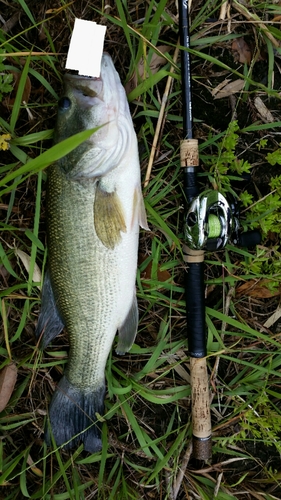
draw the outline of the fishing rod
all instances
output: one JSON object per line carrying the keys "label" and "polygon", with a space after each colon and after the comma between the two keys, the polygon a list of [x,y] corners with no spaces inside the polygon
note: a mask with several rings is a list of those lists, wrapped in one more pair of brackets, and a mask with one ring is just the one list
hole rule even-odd
{"label": "fishing rod", "polygon": [[193,445],[193,454],[196,459],[205,461],[211,458],[212,452],[212,435],[208,375],[206,359],[207,354],[205,324],[204,271],[204,250],[213,251],[223,248],[230,239],[233,243],[241,246],[250,247],[260,243],[261,237],[259,231],[240,232],[239,213],[239,205],[233,196],[229,195],[227,200],[220,192],[213,190],[207,190],[200,194],[197,179],[197,171],[199,164],[198,141],[193,136],[192,96],[190,55],[188,50],[190,46],[188,0],[179,0],[179,19],[181,55],[182,94],[183,106],[183,137],[180,148],[180,163],[183,168],[184,190],[188,208],[185,220],[184,229],[185,243],[183,247],[183,255],[187,268],[185,276],[187,329],[190,364],[192,411]]}
{"label": "fishing rod", "polygon": [[[188,264],[185,280],[188,342],[190,357],[190,366],[192,402],[193,450],[194,457],[201,460],[208,460],[211,456],[211,423],[208,376],[206,358],[205,310],[204,291],[204,250],[191,248],[187,244],[183,246],[184,261]],[[190,57],[188,50],[181,49],[181,58],[182,91],[183,109],[183,137],[180,148],[180,163],[183,168],[184,188],[187,203],[191,204],[193,200],[197,198],[199,191],[197,180],[197,169],[199,164],[198,141],[193,138],[193,126],[191,80]],[[189,33],[188,0],[179,0],[179,15],[180,41],[181,47],[188,49],[190,44]],[[194,226],[198,222],[194,220]]]}

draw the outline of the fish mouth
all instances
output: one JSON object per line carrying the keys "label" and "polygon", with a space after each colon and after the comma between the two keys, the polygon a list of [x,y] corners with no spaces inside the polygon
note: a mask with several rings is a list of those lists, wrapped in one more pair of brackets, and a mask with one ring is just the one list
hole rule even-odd
{"label": "fish mouth", "polygon": [[76,71],[71,70],[64,74],[64,79],[71,81],[80,80],[99,81],[103,79],[100,77],[95,77],[83,75],[78,75]]}
{"label": "fish mouth", "polygon": [[72,71],[65,73],[64,77],[64,81],[66,86],[72,88],[72,91],[78,96],[90,97],[91,98],[98,97],[102,100],[103,92],[103,87],[104,81],[102,76],[103,70],[106,65],[106,60],[111,57],[105,52],[102,57],[101,64],[101,72],[99,77],[95,77],[84,75],[78,75],[76,71]]}
{"label": "fish mouth", "polygon": [[83,96],[89,98],[93,98],[97,97],[102,98],[103,92],[103,81],[101,77],[93,77],[83,76],[75,74],[70,73],[66,73],[64,76],[65,87],[71,89],[72,93],[74,93],[79,99],[79,97],[83,98]]}
{"label": "fish mouth", "polygon": [[111,107],[118,111],[124,100],[123,94],[120,97],[120,79],[111,57],[108,53],[104,52],[101,61],[101,71],[99,77],[95,77],[79,75],[74,72],[69,72],[64,75],[65,94],[71,99],[72,98],[76,99],[78,104],[87,108],[103,102],[106,107]]}

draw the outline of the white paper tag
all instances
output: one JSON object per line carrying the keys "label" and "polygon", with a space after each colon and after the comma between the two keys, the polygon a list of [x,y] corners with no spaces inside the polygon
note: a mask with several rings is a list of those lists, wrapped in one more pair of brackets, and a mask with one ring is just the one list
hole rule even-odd
{"label": "white paper tag", "polygon": [[72,35],[70,42],[66,63],[66,69],[78,70],[79,75],[98,77],[100,76],[100,69],[103,50],[106,26],[98,24],[94,22],[76,18]]}

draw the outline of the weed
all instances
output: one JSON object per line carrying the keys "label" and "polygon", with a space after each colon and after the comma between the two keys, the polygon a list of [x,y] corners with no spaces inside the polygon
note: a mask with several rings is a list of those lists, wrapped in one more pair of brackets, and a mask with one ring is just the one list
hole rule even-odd
{"label": "weed", "polygon": [[4,52],[1,51],[0,54],[0,102],[2,102],[4,94],[6,94],[10,93],[13,89],[12,83],[13,81],[13,77],[12,73],[7,72],[7,69],[4,63],[5,57]]}

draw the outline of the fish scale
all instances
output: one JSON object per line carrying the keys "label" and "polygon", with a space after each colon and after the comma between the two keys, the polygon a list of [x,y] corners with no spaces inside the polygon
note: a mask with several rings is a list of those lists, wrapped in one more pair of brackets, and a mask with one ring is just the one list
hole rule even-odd
{"label": "fish scale", "polygon": [[50,426],[46,429],[46,440],[49,445],[53,437],[57,445],[69,449],[83,442],[86,451],[95,452],[101,448],[100,428],[96,416],[104,412],[105,376],[105,366],[115,335],[118,329],[117,353],[122,354],[130,349],[134,341],[138,324],[138,312],[135,288],[138,246],[139,225],[148,229],[141,190],[137,142],[124,89],[109,55],[104,53],[101,65],[101,77],[97,79],[69,75],[65,76],[65,96],[60,100],[54,141],[59,142],[75,133],[91,128],[99,127],[88,140],[50,167],[48,171],[47,196],[48,264],[43,286],[41,310],[35,335],[42,337],[41,345],[44,349],[65,327],[69,335],[70,347],[68,362],[62,378],[53,395],[49,409]]}
{"label": "fish scale", "polygon": [[[47,203],[49,243],[49,267],[58,307],[65,321],[70,339],[71,353],[66,373],[70,382],[75,381],[76,387],[88,389],[101,381],[101,372],[103,377],[106,345],[111,347],[118,326],[117,319],[113,320],[114,315],[114,294],[122,292],[118,288],[116,276],[112,271],[110,279],[104,280],[106,268],[113,269],[116,265],[116,251],[104,250],[104,246],[96,236],[94,227],[93,214],[94,197],[96,188],[94,184],[85,188],[76,182],[67,180],[60,170],[59,165],[54,165],[50,170],[48,184],[48,199]],[[91,357],[85,357],[85,352],[94,352],[95,360],[93,365]],[[83,213],[83,231],[78,230],[81,225],[81,213]],[[95,331],[99,331],[99,339],[94,335]],[[103,363],[98,362],[99,354],[102,358]],[[95,369],[98,363],[100,373]]]}

